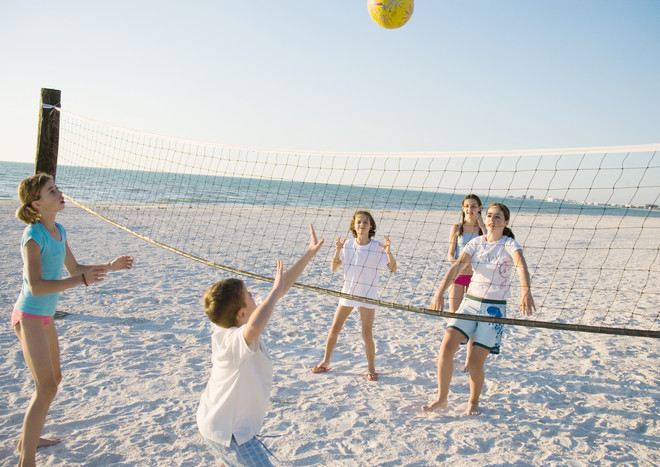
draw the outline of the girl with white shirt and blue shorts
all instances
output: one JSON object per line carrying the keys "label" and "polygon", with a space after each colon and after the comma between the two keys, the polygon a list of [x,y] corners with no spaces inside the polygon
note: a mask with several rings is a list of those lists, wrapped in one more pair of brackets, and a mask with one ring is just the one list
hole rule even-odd
{"label": "girl with white shirt and blue shorts", "polygon": [[[489,206],[486,216],[486,234],[470,241],[465,247],[458,260],[446,273],[432,300],[431,308],[440,311],[444,308],[444,294],[468,263],[473,268],[473,275],[466,295],[456,313],[506,318],[506,300],[510,295],[511,281],[514,269],[518,272],[522,289],[520,311],[526,316],[531,316],[535,306],[531,291],[531,283],[528,268],[520,246],[514,239],[512,231],[507,227],[510,217],[509,209],[501,203],[494,203]],[[502,324],[482,321],[476,321],[453,318],[448,322],[446,332],[441,345],[438,360],[438,396],[430,405],[422,407],[424,412],[446,409],[450,383],[453,372],[453,357],[460,344],[473,336],[474,342],[468,365],[470,376],[470,398],[466,415],[479,415],[479,398],[484,382],[484,364],[489,353],[499,353],[502,335]]]}

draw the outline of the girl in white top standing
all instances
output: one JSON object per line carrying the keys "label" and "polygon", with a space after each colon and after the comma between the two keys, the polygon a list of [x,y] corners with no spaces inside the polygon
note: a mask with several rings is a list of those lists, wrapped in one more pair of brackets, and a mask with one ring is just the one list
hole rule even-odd
{"label": "girl in white top standing", "polygon": [[[444,293],[467,264],[471,264],[474,271],[467,293],[457,313],[498,317],[506,317],[506,300],[510,295],[511,279],[514,268],[518,272],[522,289],[520,310],[523,314],[530,317],[535,306],[531,291],[529,271],[520,246],[514,239],[511,230],[507,227],[510,216],[509,208],[500,203],[494,203],[489,206],[486,216],[486,235],[475,238],[468,243],[458,260],[448,271],[432,299],[431,308],[437,310],[444,309]],[[474,336],[474,344],[468,363],[470,375],[470,398],[466,415],[479,415],[479,398],[484,382],[484,364],[489,353],[499,353],[502,331],[502,324],[452,318],[448,323],[446,332],[441,345],[438,361],[438,397],[429,405],[423,407],[423,411],[428,412],[446,408],[450,383],[453,372],[453,357],[461,342]]]}
{"label": "girl in white top standing", "polygon": [[[331,271],[336,271],[343,263],[344,269],[344,285],[341,292],[373,299],[378,299],[378,287],[379,269],[386,266],[392,272],[396,272],[396,261],[391,252],[389,238],[385,236],[385,243],[381,244],[372,239],[376,230],[376,224],[370,213],[365,211],[357,211],[351,220],[350,229],[354,237],[354,241],[341,240],[341,236],[337,237],[335,242],[336,250],[331,261]],[[373,305],[353,300],[342,298],[339,302],[327,339],[323,361],[311,369],[311,373],[322,373],[330,370],[330,360],[340,332],[345,321],[355,307],[359,307],[362,326],[362,335],[365,347],[368,366],[368,371],[366,377],[367,381],[378,381],[378,374],[375,369],[375,345],[373,340],[372,331],[375,313],[375,309]]]}
{"label": "girl in white top standing", "polygon": [[[486,230],[486,228],[481,215],[482,203],[479,197],[474,194],[468,194],[462,201],[461,221],[457,224],[453,225],[450,231],[447,258],[450,263],[454,264],[469,241],[483,234]],[[468,263],[450,287],[448,293],[448,302],[450,312],[455,313],[463,299],[465,291],[469,285],[473,273],[472,268]],[[466,362],[463,370],[465,373],[468,369],[467,364],[471,353],[472,339],[467,346]]]}

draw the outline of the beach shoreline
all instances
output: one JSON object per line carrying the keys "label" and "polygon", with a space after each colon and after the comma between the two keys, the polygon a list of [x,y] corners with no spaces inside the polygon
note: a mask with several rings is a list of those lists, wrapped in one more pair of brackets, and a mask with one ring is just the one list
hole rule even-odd
{"label": "beach shoreline", "polygon": [[[463,416],[468,395],[467,376],[460,372],[464,351],[458,351],[449,409],[441,414],[423,414],[420,407],[434,399],[436,384],[435,360],[446,319],[378,308],[374,329],[380,382],[368,382],[357,312],[349,317],[334,354],[331,371],[317,376],[308,371],[322,356],[325,339],[337,300],[304,290],[292,289],[278,306],[264,337],[274,362],[274,386],[262,433],[264,442],[280,461],[294,465],[486,465],[659,465],[660,457],[657,407],[660,403],[660,342],[655,339],[507,327],[501,355],[488,358],[481,416]],[[103,261],[124,253],[135,255],[134,271],[111,274],[103,284],[64,291],[57,309],[67,315],[56,321],[62,354],[63,381],[47,418],[44,435],[62,437],[64,443],[37,451],[38,465],[211,465],[215,462],[195,426],[195,411],[210,370],[210,325],[200,306],[203,289],[228,274],[149,244],[69,204],[58,219],[67,229],[69,245],[80,263]],[[0,329],[0,341],[7,354],[0,365],[0,466],[16,465],[18,458],[14,448],[33,385],[9,321],[21,281],[20,238],[24,225],[13,217],[17,201],[0,201],[0,211],[6,220],[0,242],[3,254],[0,295],[6,319]],[[257,294],[267,292],[269,284],[245,280]]]}

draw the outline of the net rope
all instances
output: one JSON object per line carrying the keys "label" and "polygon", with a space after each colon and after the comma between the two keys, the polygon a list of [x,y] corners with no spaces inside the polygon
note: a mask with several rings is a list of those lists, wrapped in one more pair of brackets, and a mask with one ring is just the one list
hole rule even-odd
{"label": "net rope", "polygon": [[359,299],[377,306],[444,317],[454,314],[429,310],[431,298],[450,265],[447,254],[450,227],[458,222],[463,198],[469,193],[478,194],[486,207],[493,202],[503,202],[512,211],[509,224],[522,248],[530,270],[537,311],[532,318],[523,318],[517,308],[521,295],[515,276],[507,318],[467,317],[475,320],[536,327],[660,338],[660,209],[660,144],[607,147],[511,151],[381,154],[259,149],[191,141],[120,128],[60,109],[60,127],[57,184],[76,205],[147,241],[226,272],[271,282],[278,258],[290,266],[306,247],[310,222],[327,243],[294,286],[327,296],[357,298],[342,293],[343,275],[329,270],[336,237],[351,238],[349,222],[357,209],[370,211],[377,223],[376,240],[389,236],[398,265],[397,273],[381,272],[378,300]]}

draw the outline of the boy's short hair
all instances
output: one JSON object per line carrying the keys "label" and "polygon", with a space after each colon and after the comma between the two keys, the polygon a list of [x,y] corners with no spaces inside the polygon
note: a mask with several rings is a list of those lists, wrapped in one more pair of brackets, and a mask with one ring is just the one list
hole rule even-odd
{"label": "boy's short hair", "polygon": [[244,294],[243,290],[245,286],[242,280],[234,278],[229,278],[217,282],[206,291],[203,297],[203,301],[204,309],[211,322],[223,328],[230,328],[238,325],[237,312],[242,308],[246,306]]}

